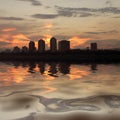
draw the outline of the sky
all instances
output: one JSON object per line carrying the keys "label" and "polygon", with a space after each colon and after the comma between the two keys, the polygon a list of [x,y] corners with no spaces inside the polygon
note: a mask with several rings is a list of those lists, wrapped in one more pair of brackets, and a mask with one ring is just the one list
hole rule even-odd
{"label": "sky", "polygon": [[107,49],[114,49],[119,48],[120,50],[120,0],[0,0],[0,50],[11,48],[15,46],[19,46],[20,47],[24,46],[28,46],[29,41],[35,41],[36,46],[37,48],[37,41],[40,39],[44,39],[46,43],[46,48],[49,49],[49,41],[52,36],[56,37],[57,41],[64,40],[69,40],[71,43],[71,48],[78,48],[82,49],[88,47],[91,42],[97,42],[98,44],[98,48]]}

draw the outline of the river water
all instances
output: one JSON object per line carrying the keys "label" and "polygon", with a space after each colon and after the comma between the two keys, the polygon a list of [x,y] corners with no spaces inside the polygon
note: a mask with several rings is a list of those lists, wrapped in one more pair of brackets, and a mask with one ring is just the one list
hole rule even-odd
{"label": "river water", "polygon": [[[94,116],[94,117],[107,115],[110,116],[110,115],[115,116],[119,116],[120,110],[120,64],[78,64],[60,63],[50,62],[52,63],[36,62],[38,63],[30,62],[5,62],[7,63],[0,62],[0,120],[64,120],[84,120],[79,117],[75,116],[81,115]],[[83,119],[88,120],[87,117]],[[73,118],[70,116],[74,116]]]}

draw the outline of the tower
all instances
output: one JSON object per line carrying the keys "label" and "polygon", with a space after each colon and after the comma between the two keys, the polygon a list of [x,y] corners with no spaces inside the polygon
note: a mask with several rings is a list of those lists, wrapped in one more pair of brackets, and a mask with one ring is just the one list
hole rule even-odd
{"label": "tower", "polygon": [[41,39],[41,40],[38,41],[38,52],[44,52],[45,50],[45,41]]}
{"label": "tower", "polygon": [[96,51],[97,49],[97,43],[91,43],[91,49],[92,51]]}
{"label": "tower", "polygon": [[50,40],[50,51],[52,52],[56,52],[57,50],[57,42],[56,38],[52,37]]}
{"label": "tower", "polygon": [[34,52],[36,51],[35,45],[34,41],[30,41],[29,44],[29,52],[33,53]]}
{"label": "tower", "polygon": [[70,49],[70,41],[65,40],[61,40],[63,41],[60,41],[58,47],[59,45],[59,51],[62,52],[69,51]]}

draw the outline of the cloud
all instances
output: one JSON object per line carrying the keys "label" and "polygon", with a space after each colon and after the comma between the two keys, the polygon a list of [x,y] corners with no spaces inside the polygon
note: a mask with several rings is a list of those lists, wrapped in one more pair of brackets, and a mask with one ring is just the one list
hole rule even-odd
{"label": "cloud", "polygon": [[31,16],[34,18],[45,19],[53,19],[59,16],[56,14],[35,14]]}
{"label": "cloud", "polygon": [[111,0],[108,0],[104,3],[106,3],[106,5],[112,6],[112,4]]}
{"label": "cloud", "polygon": [[83,38],[76,36],[72,36],[74,37],[69,38],[69,40],[71,44],[71,48],[76,48],[82,44],[83,44],[87,41],[91,39],[89,38]]}
{"label": "cloud", "polygon": [[98,8],[79,8],[65,7],[55,6],[56,10],[57,13],[55,14],[36,14],[30,15],[34,18],[43,19],[54,19],[58,17],[86,17],[99,16],[103,14],[103,13],[106,14],[110,13],[111,14],[118,14],[116,15],[120,14],[120,8],[114,7]]}
{"label": "cloud", "polygon": [[5,28],[0,31],[4,32],[8,32],[15,31],[17,29],[15,28]]}
{"label": "cloud", "polygon": [[84,32],[87,34],[97,34],[95,35],[100,34],[114,34],[119,32],[115,30],[110,30],[112,31],[104,31],[92,32]]}
{"label": "cloud", "polygon": [[17,34],[12,36],[11,35],[12,41],[12,43],[17,44],[15,43],[21,44],[28,43],[30,39],[26,36],[23,34]]}
{"label": "cloud", "polygon": [[0,17],[0,20],[5,20],[16,21],[20,21],[25,20],[23,18],[15,17]]}
{"label": "cloud", "polygon": [[53,28],[53,24],[51,23],[45,23],[44,27],[45,29],[49,29]]}
{"label": "cloud", "polygon": [[22,1],[29,2],[33,5],[36,6],[41,6],[42,5],[40,1],[36,0],[18,0],[16,1]]}
{"label": "cloud", "polygon": [[0,45],[8,45],[10,43],[6,42],[0,41]]}
{"label": "cloud", "polygon": [[120,14],[120,8],[113,7],[99,8],[77,8],[67,7],[63,7],[55,6],[56,9],[58,13],[58,16],[73,17],[86,17],[99,15],[97,14],[100,13],[98,14],[102,13],[100,14],[105,13]]}

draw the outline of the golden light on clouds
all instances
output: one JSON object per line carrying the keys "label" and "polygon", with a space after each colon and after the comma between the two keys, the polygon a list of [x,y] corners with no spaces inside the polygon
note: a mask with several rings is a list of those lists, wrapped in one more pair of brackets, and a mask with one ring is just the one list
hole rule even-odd
{"label": "golden light on clouds", "polygon": [[49,29],[53,28],[53,24],[51,23],[46,23],[44,26],[44,28]]}
{"label": "golden light on clouds", "polygon": [[0,42],[7,42],[5,43],[9,42],[9,38],[12,36],[9,34],[0,34]]}
{"label": "golden light on clouds", "polygon": [[48,34],[44,34],[42,39],[46,41],[45,42],[48,46],[49,48],[50,40],[52,37],[52,35]]}
{"label": "golden light on clouds", "polygon": [[30,39],[23,34],[16,34],[18,35],[13,35],[12,38],[12,43],[26,43],[27,41],[27,44]]}
{"label": "golden light on clouds", "polygon": [[75,36],[69,39],[69,40],[71,43],[71,48],[73,48],[77,46],[81,46],[80,45],[85,43],[87,41],[91,39],[89,38],[82,38]]}
{"label": "golden light on clouds", "polygon": [[7,28],[0,30],[3,32],[8,32],[15,31],[17,29],[15,28]]}

